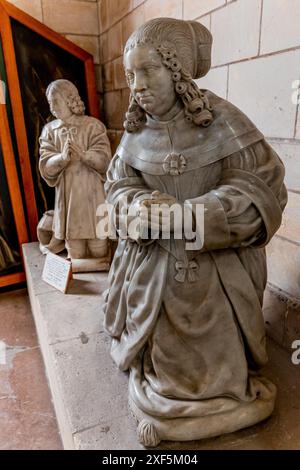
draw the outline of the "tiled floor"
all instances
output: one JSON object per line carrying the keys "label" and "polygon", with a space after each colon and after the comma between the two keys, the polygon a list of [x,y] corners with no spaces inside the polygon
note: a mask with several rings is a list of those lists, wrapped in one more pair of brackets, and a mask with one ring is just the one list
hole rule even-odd
{"label": "tiled floor", "polygon": [[41,354],[31,313],[26,289],[0,294],[0,340],[6,343],[6,354],[0,353],[0,450],[23,449],[62,449],[61,442]]}

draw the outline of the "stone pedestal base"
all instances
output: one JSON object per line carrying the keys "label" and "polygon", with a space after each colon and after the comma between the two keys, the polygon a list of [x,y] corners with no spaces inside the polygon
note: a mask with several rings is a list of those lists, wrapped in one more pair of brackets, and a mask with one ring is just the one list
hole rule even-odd
{"label": "stone pedestal base", "polygon": [[86,259],[72,259],[72,272],[74,273],[95,272],[104,272],[109,271],[110,265],[108,260],[99,259],[93,258],[88,258]]}

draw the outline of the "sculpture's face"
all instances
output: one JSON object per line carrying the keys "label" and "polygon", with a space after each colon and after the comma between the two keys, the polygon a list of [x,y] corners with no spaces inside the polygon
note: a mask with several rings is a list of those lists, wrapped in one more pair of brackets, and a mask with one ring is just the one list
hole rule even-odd
{"label": "sculpture's face", "polygon": [[166,68],[162,62],[161,57],[154,47],[150,46],[139,46],[132,49],[125,54],[124,61],[125,71],[131,92],[140,106],[148,113],[161,119],[164,118],[176,103],[177,99],[171,74],[171,71]]}
{"label": "sculpture's face", "polygon": [[68,118],[73,114],[64,98],[59,92],[55,91],[50,91],[48,98],[51,114],[55,117],[59,119],[64,120]]}

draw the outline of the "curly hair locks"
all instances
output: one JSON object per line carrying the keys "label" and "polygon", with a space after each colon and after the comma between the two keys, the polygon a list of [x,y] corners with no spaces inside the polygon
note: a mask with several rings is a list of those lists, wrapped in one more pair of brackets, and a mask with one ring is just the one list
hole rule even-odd
{"label": "curly hair locks", "polygon": [[49,101],[50,92],[56,91],[62,95],[65,99],[68,107],[69,107],[73,114],[80,115],[84,115],[85,111],[85,107],[84,103],[81,99],[78,90],[74,84],[68,80],[63,79],[59,79],[52,82],[47,88],[46,92],[46,96]]}

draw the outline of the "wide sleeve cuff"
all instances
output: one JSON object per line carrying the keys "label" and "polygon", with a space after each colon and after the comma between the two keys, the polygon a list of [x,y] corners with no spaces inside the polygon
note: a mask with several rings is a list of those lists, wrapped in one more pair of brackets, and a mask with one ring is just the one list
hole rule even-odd
{"label": "wide sleeve cuff", "polygon": [[239,192],[247,196],[254,205],[260,214],[265,226],[266,236],[263,240],[260,239],[259,243],[255,246],[265,246],[281,225],[282,215],[282,209],[275,195],[270,187],[260,178],[251,172],[237,169],[229,169],[223,171],[222,179],[219,185],[228,185],[234,188],[237,188]]}
{"label": "wide sleeve cuff", "polygon": [[[220,201],[215,193],[218,190],[215,190],[196,198],[188,199],[183,204],[192,210],[196,224],[196,228],[198,235],[202,238],[203,244],[202,251],[206,251],[226,248],[230,246],[230,230],[225,211]],[[204,205],[204,227],[199,226],[199,221],[197,221],[197,215],[196,208],[198,204],[200,205]]]}
{"label": "wide sleeve cuff", "polygon": [[58,182],[60,176],[65,169],[68,164],[69,163],[62,159],[62,154],[55,154],[49,155],[42,154],[39,164],[40,171],[42,176],[45,180],[49,186],[55,186]]}

